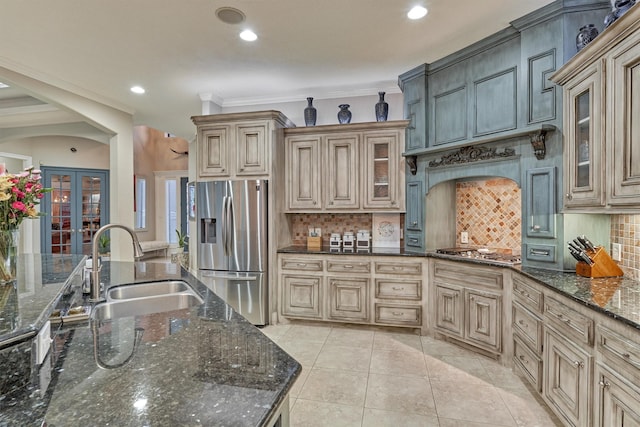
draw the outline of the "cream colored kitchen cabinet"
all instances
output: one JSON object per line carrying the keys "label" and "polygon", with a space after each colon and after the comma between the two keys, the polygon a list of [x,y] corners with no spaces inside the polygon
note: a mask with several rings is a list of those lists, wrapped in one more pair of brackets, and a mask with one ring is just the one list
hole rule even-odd
{"label": "cream colored kitchen cabinet", "polygon": [[330,276],[327,278],[329,291],[329,319],[332,320],[352,322],[361,322],[365,323],[369,321],[369,287],[370,289],[369,279],[364,277],[342,277]]}
{"label": "cream colored kitchen cabinet", "polygon": [[640,8],[632,8],[563,66],[550,79],[564,87],[564,129],[565,133],[564,156],[565,208],[578,211],[615,213],[640,211],[640,126],[637,119],[640,108]]}
{"label": "cream colored kitchen cabinet", "polygon": [[[640,207],[640,123],[638,119],[640,115],[640,25],[635,21],[635,32],[608,53],[607,89],[609,90],[611,108],[607,109],[608,137],[612,144],[610,170],[612,181],[608,201],[610,205],[623,207],[627,206]],[[635,13],[636,19],[640,19],[640,13]]]}
{"label": "cream colored kitchen cabinet", "polygon": [[285,177],[287,210],[318,211],[322,209],[321,187],[320,174],[321,162],[320,137],[312,136],[288,137],[285,141]]}
{"label": "cream colored kitchen cabinet", "polygon": [[[281,314],[288,319],[301,318],[340,322],[416,328],[424,328],[423,320],[426,259],[422,257],[391,257],[387,256],[330,254],[318,255],[279,253],[280,276]],[[316,303],[316,296],[322,299]]]}
{"label": "cream colored kitchen cabinet", "polygon": [[430,282],[433,289],[432,305],[433,321],[435,331],[495,355],[502,354],[503,326],[503,269],[465,263],[463,269],[459,263],[440,260],[434,260],[430,270]]}
{"label": "cream colored kitchen cabinet", "polygon": [[604,146],[602,116],[602,78],[601,63],[598,62],[586,69],[564,88],[565,124],[565,131],[567,142],[564,147],[565,177],[565,207],[596,206],[603,206],[605,201],[603,188],[604,170],[603,158],[604,154]]}
{"label": "cream colored kitchen cabinet", "polygon": [[360,209],[359,181],[360,134],[356,134],[346,133],[347,134],[326,135],[323,142],[327,150],[325,154],[326,173],[323,180],[325,191],[325,209],[332,210],[344,209],[353,210]]}
{"label": "cream colored kitchen cabinet", "polygon": [[596,364],[595,376],[597,383],[596,417],[594,424],[598,427],[640,427],[640,391],[637,386],[630,383],[614,371],[609,369],[604,365]]}
{"label": "cream colored kitchen cabinet", "polygon": [[552,329],[546,328],[545,333],[544,386],[543,397],[557,414],[569,425],[579,427],[590,426],[592,402],[592,357],[588,352],[576,345],[569,339]]}
{"label": "cream colored kitchen cabinet", "polygon": [[401,154],[404,147],[404,129],[409,121],[395,121],[391,122],[360,123],[344,125],[330,125],[300,128],[290,128],[285,131],[285,164],[286,212],[345,212],[364,211],[368,212],[389,211],[404,211],[404,168]]}
{"label": "cream colored kitchen cabinet", "polygon": [[542,377],[543,325],[542,316],[544,296],[538,285],[529,280],[517,274],[512,274],[512,323],[513,345],[513,360],[515,365],[538,392],[542,392]]}
{"label": "cream colored kitchen cabinet", "polygon": [[[365,162],[364,169],[365,174],[364,185],[364,196],[363,200],[365,209],[395,209],[405,203],[402,199],[404,184],[404,168],[400,166],[399,158],[402,151],[398,146],[402,139],[401,131],[397,130],[372,133],[365,134],[363,143],[364,153],[363,158]],[[402,187],[398,184],[402,182]]]}
{"label": "cream colored kitchen cabinet", "polygon": [[279,130],[286,127],[294,126],[284,115],[276,111],[261,111],[257,112],[207,115],[191,117],[197,128],[196,159],[196,173],[199,180],[231,179],[236,178],[270,178],[273,172],[274,163],[273,158],[282,134]]}

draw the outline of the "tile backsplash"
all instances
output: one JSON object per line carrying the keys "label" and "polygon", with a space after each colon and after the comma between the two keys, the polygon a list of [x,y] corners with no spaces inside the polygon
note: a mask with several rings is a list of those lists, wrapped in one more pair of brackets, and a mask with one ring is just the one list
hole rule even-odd
{"label": "tile backsplash", "polygon": [[[464,246],[487,247],[519,253],[521,249],[521,190],[514,181],[504,178],[491,178],[486,180],[464,181],[456,183],[456,244]],[[467,232],[469,237],[469,244],[463,244],[460,240],[460,235],[463,231]]]}
{"label": "tile backsplash", "polygon": [[618,263],[624,272],[626,276],[637,280],[640,279],[640,215],[620,214],[611,216],[611,230],[610,235],[611,239],[611,243],[618,243],[622,244],[621,261]]}
{"label": "tile backsplash", "polygon": [[367,230],[371,231],[372,225],[372,215],[368,213],[322,214],[306,213],[288,215],[290,220],[292,233],[292,244],[297,245],[306,245],[308,232],[308,228],[321,228],[323,244],[328,246],[331,233],[339,233],[342,235],[346,231],[352,231],[355,233],[359,230]]}

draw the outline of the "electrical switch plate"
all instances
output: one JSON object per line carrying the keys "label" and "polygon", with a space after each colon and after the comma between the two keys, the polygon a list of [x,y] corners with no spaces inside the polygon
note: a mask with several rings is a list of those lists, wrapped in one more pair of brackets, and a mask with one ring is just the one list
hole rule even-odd
{"label": "electrical switch plate", "polygon": [[621,261],[621,257],[622,245],[619,243],[612,243],[612,252],[611,256],[614,261]]}
{"label": "electrical switch plate", "polygon": [[468,237],[468,232],[461,232],[460,239],[461,243],[467,244],[469,242]]}

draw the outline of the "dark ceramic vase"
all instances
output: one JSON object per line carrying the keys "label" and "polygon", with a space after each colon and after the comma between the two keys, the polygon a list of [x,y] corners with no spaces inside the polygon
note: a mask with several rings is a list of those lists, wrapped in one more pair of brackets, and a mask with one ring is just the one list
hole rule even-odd
{"label": "dark ceramic vase", "polygon": [[636,0],[616,0],[613,8],[611,12],[605,17],[604,24],[604,28],[608,27],[616,20],[624,14],[630,8],[635,4]]}
{"label": "dark ceramic vase", "polygon": [[315,107],[314,108],[312,104],[313,100],[312,96],[307,98],[308,105],[304,110],[304,115],[305,125],[308,126],[315,126],[316,122],[317,115],[317,111]]}
{"label": "dark ceramic vase", "polygon": [[587,24],[579,29],[579,31],[576,37],[576,43],[577,51],[579,51],[585,47],[589,43],[598,35],[598,31],[593,24]]}
{"label": "dark ceramic vase", "polygon": [[342,104],[340,105],[339,106],[340,110],[337,115],[339,123],[342,124],[346,124],[350,123],[352,117],[352,113],[349,110],[350,105],[348,104]]}
{"label": "dark ceramic vase", "polygon": [[388,103],[384,101],[385,92],[378,92],[379,96],[379,102],[375,105],[375,109],[376,121],[381,122],[386,121],[388,116]]}

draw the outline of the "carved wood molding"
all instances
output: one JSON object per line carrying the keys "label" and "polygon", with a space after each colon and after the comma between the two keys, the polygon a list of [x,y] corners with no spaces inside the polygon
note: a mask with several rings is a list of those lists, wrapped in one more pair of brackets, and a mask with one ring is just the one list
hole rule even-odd
{"label": "carved wood molding", "polygon": [[511,148],[505,148],[501,151],[498,151],[497,148],[493,148],[482,146],[467,146],[461,148],[454,152],[443,156],[438,160],[434,160],[430,161],[428,166],[433,168],[436,167],[459,164],[472,163],[477,161],[488,160],[498,158],[511,157],[516,155],[516,151]]}

